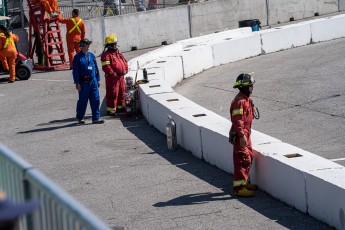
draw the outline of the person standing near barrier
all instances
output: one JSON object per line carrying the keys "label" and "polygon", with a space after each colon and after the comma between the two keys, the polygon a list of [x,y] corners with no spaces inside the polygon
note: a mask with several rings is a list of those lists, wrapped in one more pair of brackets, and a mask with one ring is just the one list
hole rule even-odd
{"label": "person standing near barrier", "polygon": [[0,193],[0,230],[12,230],[19,229],[19,218],[27,214],[29,214],[39,207],[41,201],[37,200],[33,200],[20,203],[13,203],[6,197],[5,193],[1,192]]}
{"label": "person standing near barrier", "polygon": [[79,17],[79,10],[77,9],[73,9],[72,12],[72,17],[70,18],[62,18],[60,14],[58,21],[63,24],[66,24],[66,37],[68,53],[70,65],[70,69],[72,69],[73,65],[72,64],[74,56],[74,52],[78,53],[81,49],[79,45],[80,40],[84,39],[86,31],[84,21],[80,18]]}
{"label": "person standing near barrier", "polygon": [[[8,30],[4,25],[0,25],[0,59],[2,62],[4,70],[5,69],[9,69],[10,75],[10,77],[8,83],[14,83],[14,82],[16,78],[16,72],[15,65],[16,65],[15,61],[18,53],[15,44],[16,41],[17,43],[19,39],[17,35],[10,32]],[[5,60],[8,59],[8,62]]]}
{"label": "person standing near barrier", "polygon": [[78,43],[81,48],[81,52],[77,53],[73,60],[73,77],[75,86],[79,94],[79,98],[77,104],[76,115],[79,124],[85,124],[84,118],[87,106],[89,99],[92,112],[92,124],[103,124],[105,121],[100,119],[100,98],[99,94],[100,80],[100,76],[97,64],[95,55],[89,51],[89,47],[92,42],[85,38]]}
{"label": "person standing near barrier", "polygon": [[123,55],[118,49],[117,44],[118,41],[116,35],[112,34],[105,38],[105,50],[102,54],[101,58],[102,64],[102,69],[105,73],[106,91],[106,108],[108,116],[115,116],[117,112],[125,109],[125,102],[126,88],[125,83],[124,76],[128,71],[128,64],[126,59]]}
{"label": "person standing near barrier", "polygon": [[230,114],[232,125],[229,134],[229,140],[233,145],[233,161],[234,165],[233,186],[235,195],[240,196],[250,197],[255,195],[254,189],[258,189],[256,185],[250,184],[249,179],[250,170],[253,158],[253,151],[251,141],[251,127],[254,116],[254,107],[251,96],[254,86],[253,87],[255,81],[251,73],[242,73],[237,78],[233,88],[238,88],[239,92],[231,103],[230,110]]}

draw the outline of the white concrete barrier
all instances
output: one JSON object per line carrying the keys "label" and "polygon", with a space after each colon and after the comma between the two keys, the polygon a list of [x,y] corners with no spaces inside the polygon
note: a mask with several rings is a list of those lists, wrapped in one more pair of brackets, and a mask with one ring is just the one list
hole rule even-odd
{"label": "white concrete barrier", "polygon": [[259,33],[252,33],[248,35],[247,34],[227,40],[220,41],[210,42],[213,52],[214,62],[214,66],[225,64],[252,57],[257,56],[261,54],[261,42]]}
{"label": "white concrete barrier", "polygon": [[311,31],[310,24],[298,24],[296,25],[289,25],[281,27],[274,28],[266,30],[260,32],[262,44],[262,51],[266,54],[296,47],[305,45],[310,44],[311,40]]}
{"label": "white concrete barrier", "polygon": [[313,42],[320,42],[330,40],[337,38],[345,37],[345,27],[343,26],[345,22],[345,15],[337,15],[339,16],[335,16],[327,18],[323,20],[316,21],[310,24],[311,25],[312,39]]}
{"label": "white concrete barrier", "polygon": [[172,44],[167,46],[164,46],[155,50],[149,52],[138,57],[134,58],[129,61],[129,69],[132,70],[137,70],[141,68],[144,65],[150,62],[161,57],[165,57],[171,54],[172,53],[182,50],[182,45],[177,43]]}
{"label": "white concrete barrier", "polygon": [[207,35],[195,37],[175,42],[175,43],[180,44],[181,44],[183,48],[187,48],[188,47],[210,42],[214,42],[216,40],[221,40],[229,38],[233,38],[244,34],[249,34],[253,33],[251,27],[242,27],[244,28],[240,28],[231,30],[227,30],[222,32],[209,34]]}
{"label": "white concrete barrier", "polygon": [[180,57],[182,61],[183,73],[183,78],[187,78],[192,76],[212,67],[213,67],[213,55],[211,47],[208,45],[201,45],[197,46],[187,47],[180,51],[172,54],[169,56]]}
{"label": "white concrete barrier", "polygon": [[163,57],[155,60],[143,66],[142,68],[148,68],[146,69],[157,68],[162,68],[164,72],[164,81],[169,85],[172,87],[176,85],[178,83],[182,81],[183,77],[183,66],[181,57]]}
{"label": "white concrete barrier", "polygon": [[[212,35],[213,41],[200,39],[184,42],[178,42],[180,50],[176,50],[176,46],[170,49],[173,53],[159,51],[161,55],[147,55],[142,60],[140,56],[136,59],[137,67],[136,78],[142,78],[142,68],[147,68],[150,83],[140,85],[141,108],[146,119],[161,132],[165,134],[166,115],[170,114],[176,123],[177,133],[177,141],[180,146],[189,151],[195,156],[229,173],[233,173],[232,148],[228,141],[228,133],[231,126],[230,121],[214,113],[175,93],[171,87],[175,86],[182,79],[182,75],[189,76],[211,66],[209,60],[211,50],[205,47],[212,47],[211,52],[214,66],[260,55],[262,50],[267,53],[309,44],[312,36],[313,42],[345,37],[345,29],[335,29],[344,23],[345,15],[315,20],[282,27],[275,29],[234,36],[228,40],[224,40],[224,34],[220,34],[221,40]],[[327,223],[339,229],[345,229],[345,167],[306,151],[259,132],[252,130],[252,141],[256,156],[251,171],[251,180],[269,194],[299,210]],[[208,58],[204,61],[196,62],[204,56]],[[190,49],[190,53],[183,51],[182,47]],[[328,28],[327,33],[321,32]],[[141,59],[142,65],[137,65]]]}
{"label": "white concrete barrier", "polygon": [[171,111],[177,110],[185,108],[196,108],[200,106],[192,101],[174,92],[171,93],[155,94],[151,95],[148,99],[149,109],[149,116],[147,119],[150,124],[151,124],[161,132],[165,135],[165,126],[167,122],[167,115],[171,115]]}
{"label": "white concrete barrier", "polygon": [[308,213],[317,219],[327,223],[337,229],[345,229],[345,202],[344,189],[345,191],[344,180],[345,170],[343,166],[338,168],[326,168],[312,171],[306,175],[306,184],[308,199]]}
{"label": "white concrete barrier", "polygon": [[143,114],[146,118],[147,120],[149,117],[149,103],[148,105],[149,96],[154,94],[171,93],[175,91],[166,83],[162,80],[151,80],[150,82],[145,84],[141,84],[139,88],[140,106],[140,108]]}

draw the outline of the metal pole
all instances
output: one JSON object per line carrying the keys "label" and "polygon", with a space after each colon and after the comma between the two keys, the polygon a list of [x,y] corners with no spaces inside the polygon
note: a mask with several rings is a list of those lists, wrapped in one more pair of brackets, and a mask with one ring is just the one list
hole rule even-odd
{"label": "metal pole", "polygon": [[270,12],[269,5],[269,0],[266,0],[266,8],[267,22],[267,26],[269,26],[270,20],[269,21],[270,15],[269,10]]}

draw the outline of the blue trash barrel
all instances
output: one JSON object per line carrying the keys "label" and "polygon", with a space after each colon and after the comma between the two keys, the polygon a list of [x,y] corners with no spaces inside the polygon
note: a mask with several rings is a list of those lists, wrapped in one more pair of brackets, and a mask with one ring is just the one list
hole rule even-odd
{"label": "blue trash barrel", "polygon": [[261,27],[261,23],[259,19],[248,19],[250,20],[245,20],[239,21],[239,28],[246,27],[251,27],[252,31],[259,31]]}

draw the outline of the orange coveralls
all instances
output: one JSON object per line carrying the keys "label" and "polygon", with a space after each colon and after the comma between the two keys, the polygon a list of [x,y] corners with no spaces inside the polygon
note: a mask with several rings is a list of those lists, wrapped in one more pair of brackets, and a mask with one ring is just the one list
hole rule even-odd
{"label": "orange coveralls", "polygon": [[[16,76],[15,75],[15,62],[17,55],[17,51],[15,46],[15,42],[18,42],[19,38],[16,34],[10,33],[10,37],[8,39],[2,32],[0,35],[0,60],[2,61],[3,67],[4,69],[8,69],[9,66],[10,74],[10,81],[15,81]],[[8,59],[8,63],[7,65],[6,58]]]}
{"label": "orange coveralls", "polygon": [[84,21],[80,18],[79,17],[63,18],[59,15],[59,22],[63,24],[66,24],[66,37],[68,53],[70,65],[71,68],[74,56],[74,51],[78,52],[82,49],[79,46],[79,42],[80,40],[85,38],[85,35],[86,31]]}
{"label": "orange coveralls", "polygon": [[48,14],[55,12],[59,12],[59,10],[57,0],[41,0],[41,4],[42,4],[45,10]]}
{"label": "orange coveralls", "polygon": [[[236,136],[235,141],[233,144],[233,158],[234,168],[233,187],[237,188],[248,183],[249,179],[250,168],[252,164],[253,155],[253,151],[250,137],[251,133],[251,127],[254,116],[253,115],[253,111],[252,98],[247,96],[241,92],[239,92],[234,99],[231,104],[230,109],[230,113],[232,126],[229,133],[236,131]],[[244,135],[247,139],[247,145],[243,147],[240,144],[240,139],[244,137]]]}

